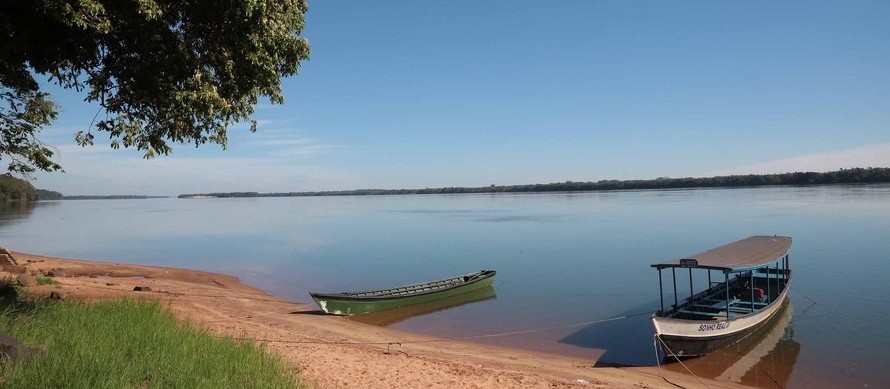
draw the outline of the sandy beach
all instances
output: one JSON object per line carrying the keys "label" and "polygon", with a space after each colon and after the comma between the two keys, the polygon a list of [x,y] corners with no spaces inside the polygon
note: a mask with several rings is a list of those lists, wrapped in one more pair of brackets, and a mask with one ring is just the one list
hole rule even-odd
{"label": "sandy beach", "polygon": [[[192,270],[57,258],[13,252],[16,261],[31,273],[44,274],[53,269],[62,269],[65,275],[53,277],[59,284],[30,286],[25,289],[38,296],[48,296],[51,291],[63,291],[67,299],[90,300],[123,297],[159,299],[180,318],[217,335],[257,341],[292,365],[306,381],[318,388],[675,388],[737,388],[743,386],[710,380],[700,381],[693,376],[658,370],[654,367],[612,368],[593,368],[594,361],[424,336],[356,322],[347,318],[319,314],[315,307],[284,301],[240,282],[236,276]],[[150,291],[133,291],[136,286],[149,287]]]}

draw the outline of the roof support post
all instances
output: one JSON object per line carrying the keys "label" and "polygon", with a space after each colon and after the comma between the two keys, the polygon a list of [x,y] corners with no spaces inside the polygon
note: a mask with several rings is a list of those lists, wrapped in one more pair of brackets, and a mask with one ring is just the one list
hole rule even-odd
{"label": "roof support post", "polygon": [[785,266],[785,256],[783,256],[780,261],[781,265],[781,276],[779,277],[779,281],[780,279],[783,283],[785,280],[785,276],[784,274],[786,273]]}
{"label": "roof support post", "polygon": [[755,311],[754,302],[754,275],[753,277],[754,272],[753,269],[749,271],[749,279],[750,279],[749,283],[751,303],[751,311],[753,312]]}
{"label": "roof support post", "polygon": [[730,298],[729,291],[728,272],[724,270],[724,275],[725,281],[724,279],[725,286],[726,308],[726,315],[727,321],[730,317],[729,316],[729,304]]}
{"label": "roof support post", "polygon": [[[770,268],[768,264],[765,269],[766,271],[767,281],[766,283],[767,287],[766,294],[767,298],[771,303],[770,292]],[[777,276],[778,278],[778,273]]]}
{"label": "roof support post", "polygon": [[785,254],[785,284],[788,284],[788,272],[791,268],[791,257],[789,254]]}
{"label": "roof support post", "polygon": [[690,296],[690,302],[692,301],[693,293],[693,287],[692,272],[692,268],[690,268],[688,269],[689,273],[689,278]]}
{"label": "roof support post", "polygon": [[679,309],[678,302],[678,298],[676,280],[676,268],[672,267],[673,284],[674,292],[674,297],[675,303],[674,305],[675,309]]}
{"label": "roof support post", "polygon": [[662,314],[664,311],[664,304],[663,291],[662,270],[661,268],[658,268],[659,284],[659,290],[661,309]]}
{"label": "roof support post", "polygon": [[784,278],[785,285],[788,285],[788,276],[791,274],[787,274],[791,271],[791,257],[787,254],[785,254],[785,280]]}

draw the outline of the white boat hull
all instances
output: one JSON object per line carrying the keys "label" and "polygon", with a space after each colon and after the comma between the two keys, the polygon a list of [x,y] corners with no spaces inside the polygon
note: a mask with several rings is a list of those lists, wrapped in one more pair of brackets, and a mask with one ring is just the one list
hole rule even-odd
{"label": "white boat hull", "polygon": [[662,317],[653,314],[651,319],[656,335],[661,339],[662,347],[667,355],[672,355],[680,357],[687,357],[703,355],[741,339],[769,321],[782,306],[790,289],[790,277],[782,292],[772,303],[763,308],[752,313],[734,318],[717,318],[709,320],[693,320]]}

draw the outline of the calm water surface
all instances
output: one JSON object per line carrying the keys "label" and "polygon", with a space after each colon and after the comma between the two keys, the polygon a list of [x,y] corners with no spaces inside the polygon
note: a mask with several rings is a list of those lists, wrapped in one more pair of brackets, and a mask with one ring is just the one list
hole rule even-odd
{"label": "calm water surface", "polygon": [[[652,311],[659,305],[657,272],[649,264],[692,254],[751,235],[776,234],[794,237],[791,257],[795,278],[790,305],[773,330],[754,341],[690,363],[698,375],[766,387],[881,387],[890,382],[885,360],[890,344],[884,328],[890,320],[890,294],[885,287],[890,270],[890,185],[733,189],[498,195],[390,196],[242,199],[174,199],[41,202],[35,206],[8,207],[0,212],[0,245],[16,250],[48,255],[203,269],[239,275],[243,280],[288,300],[311,303],[308,291],[340,291],[398,285],[481,269],[498,270],[494,290],[417,312],[418,316],[375,318],[377,324],[440,336],[468,336],[563,326]],[[608,364],[654,365],[652,331],[645,314],[629,319],[477,340],[486,343],[578,356]]]}

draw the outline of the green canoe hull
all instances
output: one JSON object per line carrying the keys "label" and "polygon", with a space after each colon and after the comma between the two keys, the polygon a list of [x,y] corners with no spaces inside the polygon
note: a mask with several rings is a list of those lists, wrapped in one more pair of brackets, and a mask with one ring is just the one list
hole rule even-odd
{"label": "green canoe hull", "polygon": [[428,302],[381,311],[370,312],[362,314],[349,316],[351,319],[358,322],[384,327],[407,320],[411,318],[451,309],[461,306],[491,300],[495,300],[497,297],[493,286],[489,286],[482,288],[469,291],[465,293]]}
{"label": "green canoe hull", "polygon": [[424,293],[415,295],[386,298],[360,299],[354,298],[337,298],[336,296],[312,294],[312,297],[324,313],[339,315],[353,315],[386,310],[434,301],[474,291],[492,286],[494,279],[494,274],[478,281],[431,293]]}

